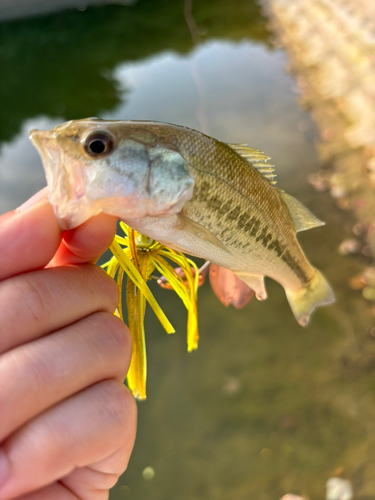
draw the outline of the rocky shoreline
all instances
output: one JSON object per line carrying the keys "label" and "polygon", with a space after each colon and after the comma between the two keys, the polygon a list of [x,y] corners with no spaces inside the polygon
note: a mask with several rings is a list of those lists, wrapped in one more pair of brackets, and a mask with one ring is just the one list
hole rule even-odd
{"label": "rocky shoreline", "polygon": [[339,248],[339,254],[360,254],[371,266],[350,281],[352,288],[361,290],[365,298],[375,301],[375,268],[373,262],[375,254],[375,38],[375,4],[370,0],[306,0],[302,2],[295,0],[268,0],[263,3],[265,12],[270,22],[269,26],[275,37],[274,44],[286,49],[289,59],[289,70],[295,76],[301,96],[301,105],[310,111],[320,131],[320,140],[317,146],[322,164],[322,169],[308,179],[318,191],[329,190],[341,209],[353,212],[357,221],[353,228],[353,237],[344,241]]}

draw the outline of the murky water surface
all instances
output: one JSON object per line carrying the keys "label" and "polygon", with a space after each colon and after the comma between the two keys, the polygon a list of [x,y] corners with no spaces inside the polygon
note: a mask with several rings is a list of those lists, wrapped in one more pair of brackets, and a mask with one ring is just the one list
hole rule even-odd
{"label": "murky water surface", "polygon": [[199,30],[195,35],[199,43],[194,45],[186,23],[183,2],[140,0],[136,5],[96,7],[0,25],[0,103],[0,213],[13,209],[46,184],[38,155],[27,139],[31,128],[49,128],[66,119],[99,116],[103,118],[160,120],[194,127],[227,142],[245,142],[268,153],[277,167],[278,186],[301,200],[328,225],[300,234],[300,240],[311,262],[323,271],[335,289],[337,304],[317,311],[308,329],[302,329],[293,318],[281,286],[268,280],[269,299],[262,304],[254,300],[241,311],[223,307],[206,284],[200,291],[199,303],[201,340],[198,351],[187,355],[185,342],[186,312],[173,293],[155,288],[155,294],[178,332],[173,336],[167,336],[150,311],[146,319],[148,358],[148,400],[140,404],[138,438],[129,468],[111,494],[111,500],[204,500],[275,500],[290,492],[315,500],[325,499],[325,483],[340,466],[353,485],[356,499],[375,499],[375,341],[372,305],[349,287],[349,279],[370,264],[370,256],[349,257],[338,254],[339,243],[353,235],[354,216],[338,207],[327,192],[317,193],[306,179],[322,167],[315,146],[319,136],[309,112],[299,108],[296,81],[286,72],[287,54],[272,47],[265,20],[253,2],[219,0],[193,4],[193,16]]}

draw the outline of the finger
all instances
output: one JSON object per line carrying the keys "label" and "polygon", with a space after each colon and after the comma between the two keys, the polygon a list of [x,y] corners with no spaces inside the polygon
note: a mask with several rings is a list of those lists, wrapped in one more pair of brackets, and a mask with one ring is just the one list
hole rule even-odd
{"label": "finger", "polygon": [[91,315],[68,327],[30,343],[11,350],[0,357],[0,380],[7,380],[6,384],[0,385],[0,405],[8,410],[1,415],[0,441],[37,415],[62,400],[104,379],[115,379],[123,383],[130,363],[132,342],[129,330],[120,319],[109,313],[100,312]]}
{"label": "finger", "polygon": [[116,229],[116,218],[103,213],[93,217],[77,228],[65,232],[63,236],[63,240],[50,266],[57,266],[87,262],[95,260],[108,249],[115,235]]}
{"label": "finger", "polygon": [[78,266],[69,266],[30,272],[15,277],[0,283],[0,354],[10,349],[68,325],[96,311],[114,312],[118,303],[118,288],[114,280],[98,267],[89,264]]}
{"label": "finger", "polygon": [[[129,460],[128,446],[124,446],[114,453],[100,461],[82,468],[77,468],[70,474],[61,479],[61,483],[68,487],[70,491],[74,492],[80,499],[89,500],[97,500],[108,499],[102,494],[105,493],[117,483],[119,477],[127,468]],[[94,496],[93,492],[97,493]]]}
{"label": "finger", "polygon": [[16,212],[21,212],[26,210],[42,201],[44,201],[48,200],[49,193],[49,189],[48,186],[46,186],[40,190],[27,200],[20,206],[16,209]]}
{"label": "finger", "polygon": [[[76,469],[70,474],[59,481],[30,494],[23,495],[15,500],[108,500],[108,490],[116,484],[120,475],[125,471],[129,459],[127,450],[122,448],[99,463],[103,465],[104,469],[97,470],[94,466],[90,466]],[[107,463],[111,463],[118,472],[107,472]]]}
{"label": "finger", "polygon": [[51,206],[48,201],[45,199],[38,203],[20,212],[14,211],[12,215],[0,220],[0,280],[27,271],[43,268],[52,258],[60,244],[61,240],[61,232],[55,217]]}
{"label": "finger", "polygon": [[42,189],[35,194],[19,207],[14,210],[1,215],[0,216],[0,224],[1,224],[12,217],[16,214],[20,212],[24,211],[33,206],[39,203],[48,199],[48,186]]}
{"label": "finger", "polygon": [[3,445],[3,480],[0,484],[0,499],[7,500],[43,487],[69,474],[77,467],[83,467],[93,462],[98,461],[124,447],[129,458],[134,444],[136,429],[136,403],[128,390],[124,385],[112,380],[105,380],[66,400],[37,417],[14,434]]}
{"label": "finger", "polygon": [[[29,494],[23,495],[15,500],[82,500],[78,497],[64,485],[59,482],[55,483],[47,486],[39,490]],[[109,495],[105,492],[106,496],[102,496],[102,498],[97,498],[95,497],[91,500],[107,500]]]}

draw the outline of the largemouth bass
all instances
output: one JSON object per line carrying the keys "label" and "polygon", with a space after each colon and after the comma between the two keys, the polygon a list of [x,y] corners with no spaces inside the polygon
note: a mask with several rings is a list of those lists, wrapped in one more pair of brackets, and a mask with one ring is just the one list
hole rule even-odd
{"label": "largemouth bass", "polygon": [[62,229],[76,227],[92,216],[103,211],[116,216],[141,233],[169,247],[207,260],[231,270],[256,292],[257,299],[264,300],[267,296],[264,284],[265,275],[283,285],[292,310],[298,322],[305,326],[314,308],[333,302],[334,298],[331,288],[321,273],[309,264],[297,240],[296,232],[324,224],[295,199],[275,188],[273,168],[264,154],[243,144],[226,144],[197,131],[182,126],[148,121],[107,121],[92,118],[67,122],[50,131],[32,131],[30,137],[42,157],[50,190],[50,199]]}

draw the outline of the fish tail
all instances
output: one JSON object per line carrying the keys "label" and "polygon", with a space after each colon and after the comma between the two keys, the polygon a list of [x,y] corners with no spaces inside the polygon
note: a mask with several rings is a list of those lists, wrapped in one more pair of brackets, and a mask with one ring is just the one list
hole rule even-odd
{"label": "fish tail", "polygon": [[327,305],[334,302],[335,298],[332,290],[327,281],[321,273],[321,272],[315,269],[315,274],[309,283],[297,291],[290,291],[286,290],[286,294],[293,313],[296,319],[301,326],[306,326],[314,309],[319,306]]}

